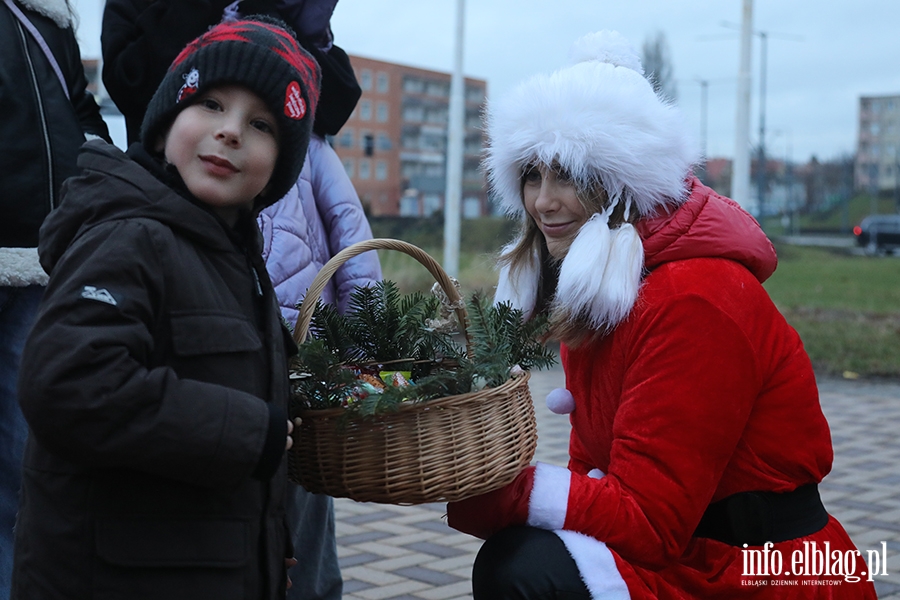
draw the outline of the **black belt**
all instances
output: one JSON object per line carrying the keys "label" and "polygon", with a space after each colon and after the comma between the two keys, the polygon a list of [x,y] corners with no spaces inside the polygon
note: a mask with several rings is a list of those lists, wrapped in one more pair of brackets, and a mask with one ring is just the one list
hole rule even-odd
{"label": "black belt", "polygon": [[735,546],[758,546],[768,542],[776,543],[807,536],[820,530],[829,522],[829,516],[821,501],[816,484],[808,484],[786,493],[764,492],[743,492],[732,495],[709,505],[694,533],[695,537],[711,538]]}

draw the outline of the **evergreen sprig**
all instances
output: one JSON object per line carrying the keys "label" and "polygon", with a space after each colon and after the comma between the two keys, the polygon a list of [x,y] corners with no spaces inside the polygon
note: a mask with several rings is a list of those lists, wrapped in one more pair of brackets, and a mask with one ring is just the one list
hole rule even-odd
{"label": "evergreen sprig", "polygon": [[555,354],[540,343],[541,338],[547,329],[547,318],[541,314],[525,322],[522,310],[512,308],[509,302],[493,304],[481,292],[475,292],[467,303],[470,323],[468,329],[472,342],[477,374],[486,380],[488,387],[494,387],[501,384],[508,379],[510,366],[518,365],[524,370],[548,368],[555,363]]}
{"label": "evergreen sprig", "polygon": [[396,410],[402,402],[416,402],[468,392],[483,386],[494,387],[506,381],[514,364],[527,369],[548,367],[555,362],[554,354],[539,342],[547,327],[546,317],[539,317],[523,322],[523,313],[506,303],[494,305],[480,293],[475,293],[467,303],[469,322],[467,329],[471,342],[471,355],[467,355],[454,339],[453,333],[428,325],[439,311],[440,303],[437,298],[419,293],[402,296],[393,282],[383,281],[373,286],[356,289],[351,296],[348,314],[342,316],[333,306],[320,304],[316,308],[310,328],[313,338],[301,345],[295,368],[308,374],[294,382],[295,395],[306,408],[322,408],[343,406],[359,384],[351,368],[379,370],[409,370],[415,385],[401,387],[388,386],[382,393],[373,393],[348,405],[351,410],[364,416]]}

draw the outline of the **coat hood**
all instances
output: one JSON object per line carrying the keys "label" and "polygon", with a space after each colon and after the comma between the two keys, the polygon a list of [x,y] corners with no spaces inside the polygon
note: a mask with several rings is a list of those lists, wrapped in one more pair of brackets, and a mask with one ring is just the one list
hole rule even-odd
{"label": "coat hood", "polygon": [[[160,166],[157,176],[147,170],[153,168],[152,160],[135,144],[127,155],[116,147],[99,139],[84,143],[78,158],[78,166],[83,174],[66,180],[61,191],[62,203],[47,218],[41,228],[39,250],[41,264],[48,275],[69,246],[85,231],[100,224],[121,219],[146,218],[164,223],[174,231],[210,249],[223,251],[233,249],[225,224],[211,212],[180,194],[160,180],[167,175]],[[147,164],[147,169],[129,156],[136,151],[136,158]]]}
{"label": "coat hood", "polygon": [[636,227],[643,241],[645,267],[650,270],[664,263],[688,258],[717,257],[734,260],[745,266],[760,282],[764,282],[774,271],[777,265],[777,257],[774,247],[755,219],[731,199],[722,196],[704,185],[695,177],[690,177],[689,182],[691,193],[687,201],[672,213],[640,221]]}

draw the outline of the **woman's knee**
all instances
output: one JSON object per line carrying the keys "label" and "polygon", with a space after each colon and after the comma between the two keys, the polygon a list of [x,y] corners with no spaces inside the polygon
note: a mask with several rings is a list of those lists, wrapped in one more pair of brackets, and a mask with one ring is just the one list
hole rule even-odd
{"label": "woman's knee", "polygon": [[582,581],[576,565],[560,539],[553,532],[527,527],[516,527],[506,529],[488,539],[483,545],[476,558],[473,569],[473,592],[476,599],[493,600],[538,598],[590,598],[589,594]]}

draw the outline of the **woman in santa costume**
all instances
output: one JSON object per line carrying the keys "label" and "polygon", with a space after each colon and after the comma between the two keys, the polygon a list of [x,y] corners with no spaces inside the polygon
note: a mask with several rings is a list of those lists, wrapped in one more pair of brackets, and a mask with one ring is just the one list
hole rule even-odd
{"label": "woman in santa costume", "polygon": [[561,340],[567,390],[555,390],[548,399],[552,411],[572,413],[569,468],[541,464],[526,469],[502,489],[448,505],[449,524],[456,529],[487,539],[475,562],[473,581],[475,599],[534,598],[608,599],[681,598],[876,598],[864,560],[842,527],[824,508],[816,486],[830,470],[833,456],[829,429],[820,407],[813,369],[796,332],[787,324],[761,285],[776,268],[775,250],[754,219],[732,201],[713,192],[690,173],[699,157],[675,108],[655,94],[631,45],[616,32],[599,32],[575,42],[572,66],[527,80],[505,98],[488,105],[489,146],[485,162],[490,183],[506,210],[522,220],[520,235],[503,250],[497,301],[508,301],[529,315],[549,313],[552,334]]}

